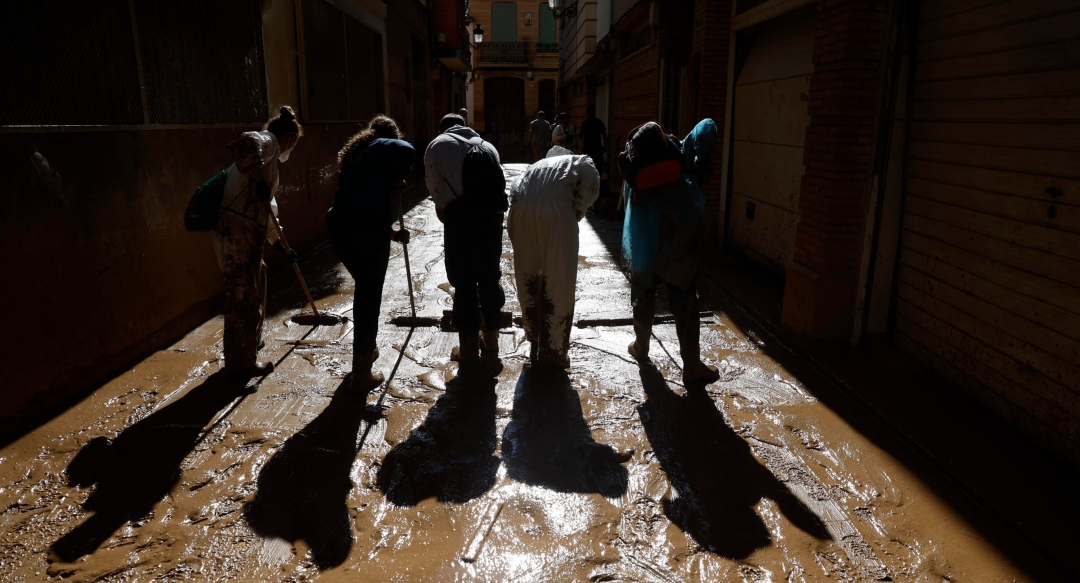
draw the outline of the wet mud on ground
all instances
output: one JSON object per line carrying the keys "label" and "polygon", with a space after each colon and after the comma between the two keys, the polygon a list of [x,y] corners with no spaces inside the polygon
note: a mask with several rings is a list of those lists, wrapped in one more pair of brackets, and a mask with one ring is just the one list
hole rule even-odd
{"label": "wet mud on ground", "polygon": [[[817,399],[805,381],[768,355],[759,332],[731,318],[733,307],[707,300],[702,325],[703,357],[721,368],[722,379],[706,387],[683,387],[673,324],[657,324],[650,367],[639,367],[625,352],[634,332],[615,318],[629,318],[629,288],[597,230],[617,230],[617,224],[589,220],[581,224],[576,319],[608,319],[612,325],[573,328],[569,372],[531,368],[521,327],[504,329],[499,342],[505,368],[496,380],[474,376],[448,360],[457,335],[434,328],[380,327],[378,367],[392,379],[365,399],[343,386],[351,364],[351,325],[312,328],[288,323],[293,307],[268,317],[261,356],[279,364],[271,376],[239,388],[221,373],[221,317],[214,318],[171,347],[152,355],[56,418],[0,450],[0,580],[7,581],[542,581],[893,581],[902,582],[1067,580],[1058,570],[1038,567],[1038,554],[974,524],[941,491]],[[414,236],[409,248],[419,316],[441,316],[451,303],[442,260],[442,232],[431,201],[423,201],[405,219]],[[394,246],[384,293],[385,318],[408,314],[409,299],[400,247]],[[343,267],[322,275],[321,307],[348,315],[353,286]],[[507,308],[518,314],[508,240],[503,258]]]}

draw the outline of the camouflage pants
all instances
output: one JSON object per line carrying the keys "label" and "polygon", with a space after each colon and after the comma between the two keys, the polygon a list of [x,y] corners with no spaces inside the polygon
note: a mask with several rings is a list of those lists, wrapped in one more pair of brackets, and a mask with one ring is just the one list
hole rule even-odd
{"label": "camouflage pants", "polygon": [[258,263],[253,266],[238,266],[225,272],[224,341],[224,353],[226,368],[235,369],[248,368],[257,364],[257,354],[260,342],[266,302],[266,265],[260,257]]}
{"label": "camouflage pants", "polygon": [[224,355],[226,368],[236,370],[256,366],[266,303],[266,265],[263,259],[264,236],[255,223],[241,217],[227,216],[222,219],[221,232],[225,241],[222,263],[225,290],[224,313]]}

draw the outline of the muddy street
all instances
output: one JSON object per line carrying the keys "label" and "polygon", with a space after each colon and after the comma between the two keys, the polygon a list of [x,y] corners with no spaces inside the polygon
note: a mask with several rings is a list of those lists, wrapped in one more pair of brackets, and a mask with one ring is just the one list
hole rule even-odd
{"label": "muddy street", "polygon": [[[448,358],[458,336],[435,327],[401,328],[384,322],[410,310],[403,256],[395,244],[385,287],[377,366],[389,380],[363,400],[341,386],[351,366],[351,325],[311,328],[287,321],[302,308],[294,281],[282,276],[270,282],[276,302],[288,305],[267,319],[262,354],[278,365],[272,375],[241,389],[226,383],[222,369],[222,318],[213,318],[170,347],[146,358],[65,412],[0,450],[0,581],[636,581],[818,581],[975,582],[1053,580],[1054,572],[1031,572],[1006,532],[988,533],[955,505],[953,496],[817,398],[808,381],[776,361],[773,340],[722,300],[703,301],[702,353],[723,375],[703,392],[683,388],[673,323],[656,325],[651,367],[640,367],[626,352],[631,340],[629,286],[614,260],[618,221],[591,216],[581,223],[576,320],[598,324],[573,327],[568,373],[531,368],[521,326],[503,329],[499,346],[505,368],[496,380],[464,374]],[[441,226],[428,199],[406,216],[418,315],[440,317],[452,299],[443,264]],[[352,280],[327,245],[300,268],[333,267],[311,278],[321,308],[348,316],[352,306]],[[517,310],[509,239],[504,239],[503,280],[508,310]]]}

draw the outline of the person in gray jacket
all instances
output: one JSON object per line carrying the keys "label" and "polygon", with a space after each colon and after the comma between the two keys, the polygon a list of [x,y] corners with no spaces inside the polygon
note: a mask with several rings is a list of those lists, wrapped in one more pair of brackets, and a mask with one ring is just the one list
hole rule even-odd
{"label": "person in gray jacket", "polygon": [[459,347],[454,349],[450,358],[462,363],[481,361],[478,335],[483,315],[484,330],[483,334],[484,346],[482,361],[485,369],[494,374],[502,369],[498,356],[498,338],[505,295],[500,283],[504,207],[488,208],[474,203],[477,193],[465,192],[462,172],[466,156],[473,145],[482,148],[499,163],[498,153],[492,144],[483,140],[477,132],[465,126],[465,120],[456,114],[447,114],[440,123],[440,134],[429,145],[424,156],[426,185],[435,203],[438,218],[444,223],[445,266],[450,284],[454,289],[452,322],[459,332]]}

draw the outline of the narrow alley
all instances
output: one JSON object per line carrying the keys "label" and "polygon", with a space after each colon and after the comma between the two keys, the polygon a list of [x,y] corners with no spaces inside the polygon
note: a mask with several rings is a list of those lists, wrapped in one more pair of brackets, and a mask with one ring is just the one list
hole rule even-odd
{"label": "narrow alley", "polygon": [[[777,362],[784,349],[735,305],[721,297],[703,297],[703,358],[721,367],[722,379],[699,393],[680,387],[673,324],[658,324],[651,367],[639,368],[630,356],[629,287],[615,260],[620,221],[591,215],[581,222],[578,295],[569,374],[532,370],[520,325],[502,329],[500,350],[505,367],[496,382],[462,375],[448,357],[457,335],[434,328],[399,328],[385,321],[408,312],[405,264],[396,246],[385,285],[378,365],[388,380],[363,401],[341,385],[351,366],[351,325],[309,328],[287,320],[304,308],[294,281],[282,276],[271,281],[271,312],[263,337],[277,370],[241,391],[223,380],[220,315],[168,348],[155,353],[51,420],[0,450],[0,581],[44,581],[807,581],[985,582],[1069,580],[1066,575],[1013,532],[964,508],[958,489],[895,454],[886,430],[867,435],[815,396],[806,379]],[[451,303],[442,260],[442,229],[429,199],[408,213],[411,264],[420,316],[439,316]],[[351,309],[352,281],[325,244],[302,261],[321,307],[347,316]],[[511,250],[505,239],[502,282],[515,314]],[[509,165],[511,179],[524,166]]]}

